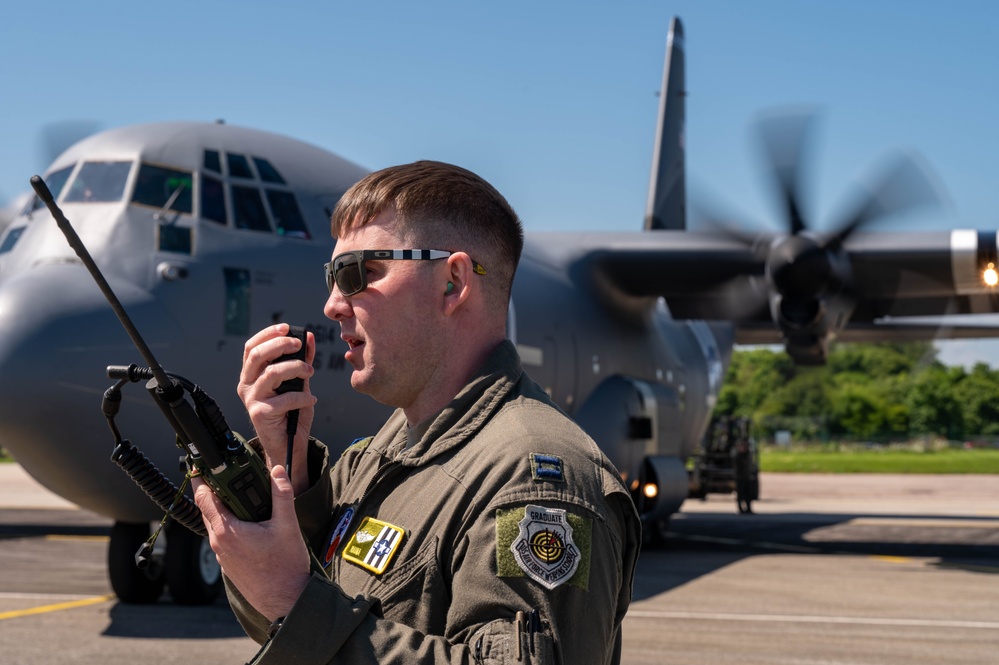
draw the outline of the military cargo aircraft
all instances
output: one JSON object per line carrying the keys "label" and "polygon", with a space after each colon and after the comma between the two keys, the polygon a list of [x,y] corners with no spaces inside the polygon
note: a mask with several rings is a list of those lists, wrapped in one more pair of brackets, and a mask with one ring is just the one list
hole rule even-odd
{"label": "military cargo aircraft", "polygon": [[[832,233],[811,232],[802,214],[798,189],[799,157],[807,123],[799,118],[763,126],[773,174],[787,207],[786,232],[747,236],[734,230],[686,231],[684,38],[680,21],[673,19],[668,38],[645,229],[604,233],[529,233],[508,312],[508,331],[530,375],[597,440],[628,484],[651,535],[659,536],[688,495],[687,461],[706,431],[734,343],[781,343],[798,363],[820,363],[831,339],[855,341],[937,336],[936,317],[998,310],[981,275],[996,264],[996,232],[870,233],[861,229],[872,219],[923,203],[930,184],[913,160],[899,160]],[[313,433],[335,449],[378,430],[389,410],[352,391],[338,327],[321,316],[327,294],[322,267],[332,253],[328,219],[340,195],[366,171],[327,151],[291,138],[220,123],[174,122],[109,129],[78,142],[55,159],[44,174],[48,186],[163,367],[194,380],[218,401],[234,429],[246,432],[249,425],[235,392],[244,340],[274,321],[306,326],[317,338],[313,392],[319,399]],[[16,215],[0,239],[0,441],[38,482],[72,502],[115,520],[108,552],[112,588],[126,602],[153,602],[167,584],[174,601],[208,603],[219,591],[220,572],[207,542],[182,527],[169,527],[151,566],[139,570],[132,557],[162,513],[109,459],[112,440],[100,409],[107,365],[142,362],[102,295],[40,200],[33,199]],[[174,434],[152,400],[139,389],[124,394],[117,427],[177,485],[181,477]],[[948,336],[991,336],[996,329],[972,323],[944,330]]]}

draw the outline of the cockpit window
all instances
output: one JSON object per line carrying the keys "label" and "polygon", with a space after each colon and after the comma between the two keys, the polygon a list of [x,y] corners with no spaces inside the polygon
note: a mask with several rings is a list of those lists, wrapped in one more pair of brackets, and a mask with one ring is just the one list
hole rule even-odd
{"label": "cockpit window", "polygon": [[252,179],[253,175],[248,162],[245,156],[237,154],[227,153],[227,163],[230,176],[243,178]]}
{"label": "cockpit window", "polygon": [[266,194],[267,200],[274,218],[278,234],[287,237],[310,239],[310,234],[295,198],[291,192],[267,189]]}
{"label": "cockpit window", "polygon": [[[45,176],[44,180],[54,198],[58,200],[61,193],[75,165],[76,164],[60,169]],[[34,196],[30,203],[30,210],[26,212],[33,212],[45,206],[38,197]]]}
{"label": "cockpit window", "polygon": [[192,176],[190,172],[167,168],[143,163],[140,167],[134,192],[132,202],[161,209],[168,209],[178,212],[188,214],[192,214]]}
{"label": "cockpit window", "polygon": [[85,162],[71,183],[64,202],[116,202],[122,199],[131,164],[125,161],[116,161],[112,162]]}
{"label": "cockpit window", "polygon": [[201,208],[200,213],[202,217],[222,225],[226,225],[226,207],[223,186],[221,181],[206,175],[202,175],[201,180]]}
{"label": "cockpit window", "polygon": [[0,255],[9,252],[14,246],[27,227],[21,226],[10,230],[0,245]]}
{"label": "cockpit window", "polygon": [[277,170],[268,160],[253,156],[253,160],[261,179],[265,182],[280,184],[286,184],[286,182]]}
{"label": "cockpit window", "polygon": [[205,169],[221,174],[221,165],[219,152],[215,150],[206,150],[204,152],[203,164]]}
{"label": "cockpit window", "polygon": [[271,229],[259,190],[255,187],[246,187],[234,185],[231,188],[235,226],[239,229],[270,232]]}

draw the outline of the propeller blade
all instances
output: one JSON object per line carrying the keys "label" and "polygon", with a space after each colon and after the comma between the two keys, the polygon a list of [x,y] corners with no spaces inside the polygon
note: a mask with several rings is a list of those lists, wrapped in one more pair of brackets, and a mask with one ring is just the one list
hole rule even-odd
{"label": "propeller blade", "polygon": [[39,140],[39,148],[41,157],[44,161],[43,169],[49,165],[61,154],[72,145],[85,138],[101,130],[101,123],[91,120],[68,120],[48,124],[43,127]]}
{"label": "propeller blade", "polygon": [[743,275],[734,278],[719,287],[720,298],[724,305],[724,309],[732,320],[750,321],[770,318],[769,288],[764,278]]}
{"label": "propeller blade", "polygon": [[838,229],[825,244],[826,248],[837,249],[857,230],[877,219],[894,215],[924,207],[936,206],[942,207],[946,197],[943,187],[925,160],[916,153],[900,153],[888,162],[871,186],[857,194],[858,201],[852,213],[846,216],[843,221],[832,228]]}
{"label": "propeller blade", "polygon": [[806,146],[813,133],[812,129],[817,113],[812,109],[797,109],[790,111],[784,111],[768,113],[757,121],[757,132],[761,142],[766,165],[777,188],[777,195],[787,216],[787,228],[791,234],[796,235],[807,229],[804,211],[804,194],[802,178],[805,166]]}
{"label": "propeller blade", "polygon": [[717,197],[712,197],[713,204],[706,203],[707,197],[695,195],[689,198],[690,204],[690,228],[710,232],[738,242],[748,248],[757,245],[762,234],[758,232],[752,232],[748,230],[754,226],[743,219],[736,213],[731,212],[719,203]]}

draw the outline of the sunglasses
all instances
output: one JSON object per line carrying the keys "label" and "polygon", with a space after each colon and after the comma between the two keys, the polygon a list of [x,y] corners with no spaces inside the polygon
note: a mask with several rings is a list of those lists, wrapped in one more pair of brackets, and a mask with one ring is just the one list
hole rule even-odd
{"label": "sunglasses", "polygon": [[[404,260],[437,260],[450,257],[454,252],[443,250],[405,249],[407,250],[361,250],[343,253],[335,256],[331,262],[324,264],[326,283],[331,294],[335,285],[344,297],[351,296],[361,292],[367,287],[367,280],[365,261]],[[485,267],[473,260],[475,274],[486,275]]]}

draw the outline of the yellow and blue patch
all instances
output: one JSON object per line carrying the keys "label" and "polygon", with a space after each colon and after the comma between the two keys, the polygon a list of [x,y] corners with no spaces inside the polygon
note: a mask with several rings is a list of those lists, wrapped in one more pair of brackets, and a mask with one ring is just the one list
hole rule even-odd
{"label": "yellow and blue patch", "polygon": [[346,454],[347,451],[358,451],[363,452],[373,440],[374,436],[369,436],[367,437],[361,437],[356,439],[349,444],[342,454]]}
{"label": "yellow and blue patch", "polygon": [[351,538],[344,547],[342,555],[343,559],[379,575],[385,572],[402,543],[405,536],[405,530],[400,527],[369,517],[365,517]]}

